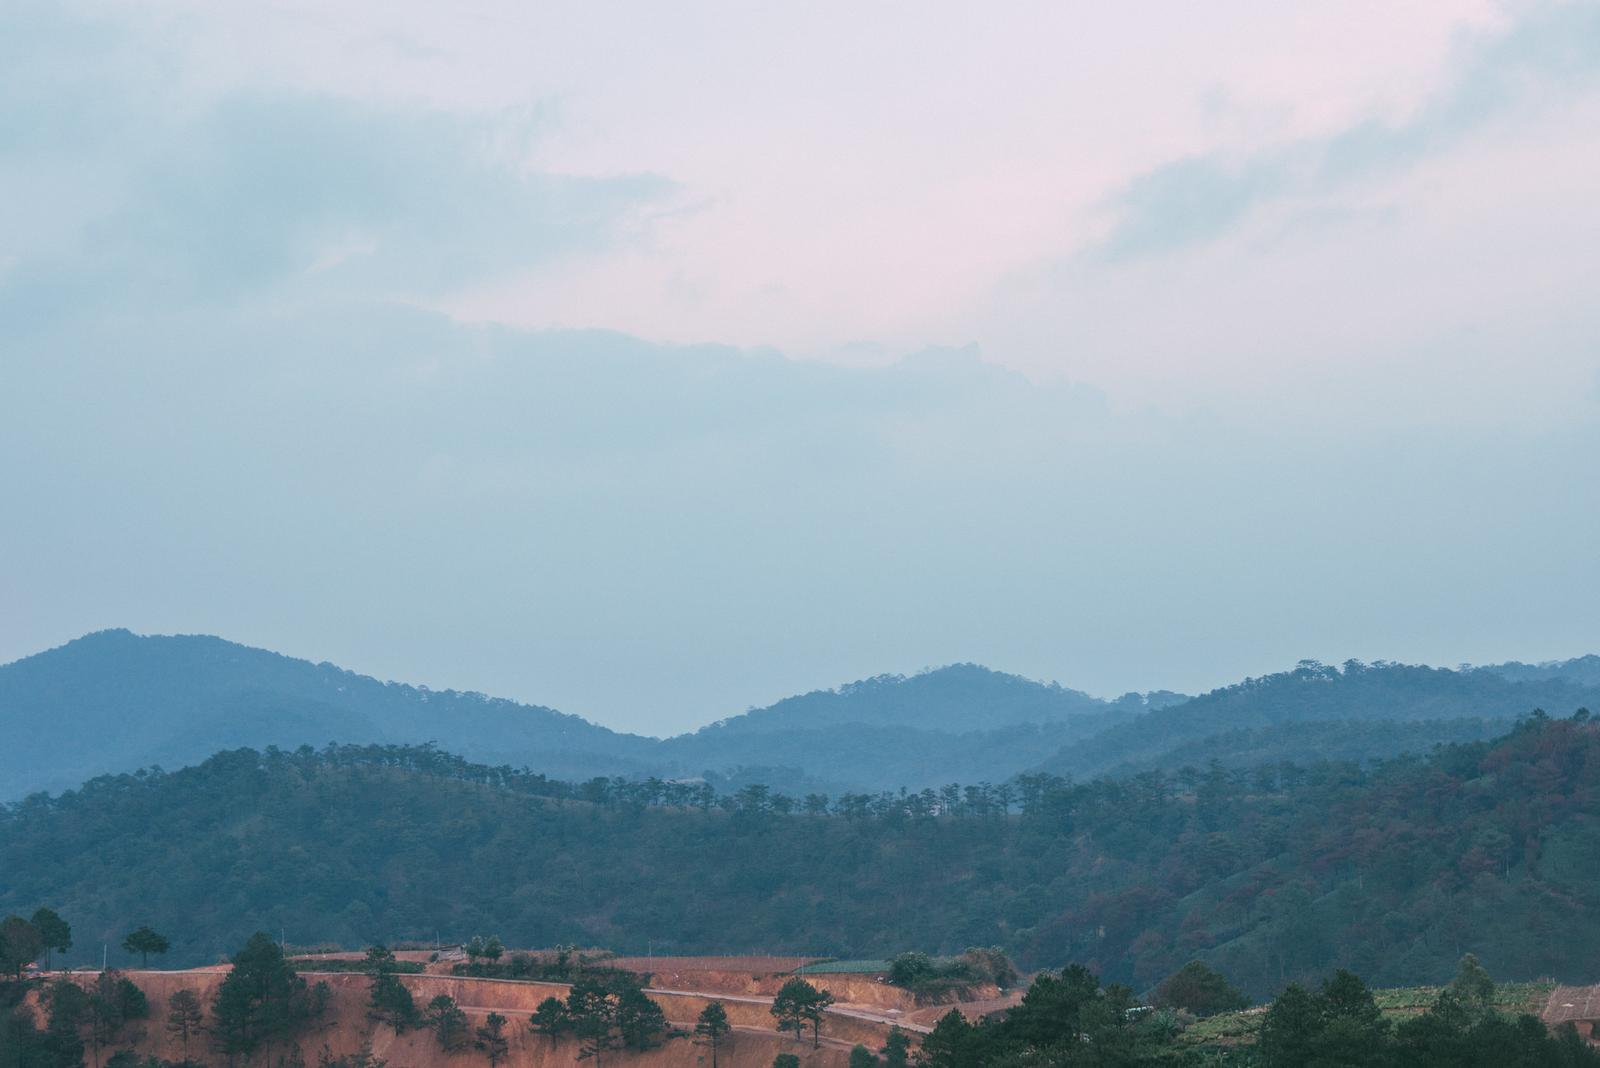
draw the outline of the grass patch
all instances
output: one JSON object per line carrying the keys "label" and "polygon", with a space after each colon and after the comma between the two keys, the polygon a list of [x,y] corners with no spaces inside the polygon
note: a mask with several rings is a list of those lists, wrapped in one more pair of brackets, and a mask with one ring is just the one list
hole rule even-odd
{"label": "grass patch", "polygon": [[[1245,1010],[1225,1013],[1196,1021],[1185,1029],[1178,1038],[1179,1043],[1192,1046],[1209,1045],[1225,1046],[1253,1044],[1266,1012],[1266,1005]],[[1421,1014],[1431,1008],[1443,987],[1435,986],[1377,989],[1372,991],[1375,1002],[1386,1017],[1396,1023]],[[1548,981],[1497,984],[1494,1007],[1506,1015],[1530,1014],[1539,1015],[1555,985]]]}

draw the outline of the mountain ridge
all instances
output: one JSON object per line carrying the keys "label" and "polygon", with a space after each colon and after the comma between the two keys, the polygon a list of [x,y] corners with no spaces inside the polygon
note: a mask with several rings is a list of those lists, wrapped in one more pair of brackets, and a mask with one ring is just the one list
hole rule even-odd
{"label": "mountain ridge", "polygon": [[437,744],[468,758],[579,781],[598,776],[704,779],[725,790],[758,782],[798,792],[870,791],[978,780],[1002,782],[1030,769],[1077,776],[1120,775],[1217,759],[1226,764],[1334,753],[1358,761],[1493,736],[1537,706],[1560,712],[1600,705],[1600,686],[1588,683],[1600,657],[1451,669],[1350,661],[1341,670],[1309,660],[1289,671],[1250,679],[1192,698],[1162,690],[1107,699],[964,662],[909,675],[882,675],[790,697],[666,739],[622,733],[564,711],[474,693],[383,681],[325,662],[317,663],[204,635],[141,635],[117,629],[96,632],[0,667],[0,729],[15,743],[0,751],[0,799],[73,787],[97,775],[150,766],[182,767],[229,748],[337,743]]}
{"label": "mountain ridge", "polygon": [[[738,779],[747,765],[795,769],[783,785],[796,786],[813,778],[789,756],[816,752],[827,730],[896,731],[901,761],[889,773],[921,782],[953,778],[955,761],[1011,740],[1011,750],[993,765],[994,774],[1010,775],[1045,751],[1083,733],[1064,729],[1041,743],[1015,728],[1143,707],[1128,696],[1113,702],[966,663],[908,676],[881,676],[793,697],[666,740],[619,732],[567,712],[477,693],[382,681],[324,661],[315,662],[206,635],[140,635],[122,628],[98,631],[0,667],[0,727],[27,744],[0,756],[0,797],[72,787],[91,777],[146,765],[188,765],[225,748],[356,742],[421,744],[434,741],[477,761],[515,764],[570,779],[617,775]],[[853,746],[837,746],[826,762],[853,770],[811,783],[833,789],[873,786],[876,761],[856,761]],[[954,681],[960,693],[944,698],[939,729],[929,729],[925,718],[932,696]],[[863,706],[903,688],[915,695],[872,711]],[[817,707],[855,708],[855,712],[812,720]],[[1008,709],[991,723],[973,711],[985,705]],[[73,721],[74,745],[62,745],[64,720]],[[50,762],[24,759],[17,749],[50,754]],[[987,744],[972,744],[971,735],[984,735]]]}

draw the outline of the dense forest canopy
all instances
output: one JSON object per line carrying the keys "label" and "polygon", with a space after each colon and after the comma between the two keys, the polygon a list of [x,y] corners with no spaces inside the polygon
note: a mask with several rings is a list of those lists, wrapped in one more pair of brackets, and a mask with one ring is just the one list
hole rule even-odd
{"label": "dense forest canopy", "polygon": [[1565,720],[1536,715],[1502,738],[1366,767],[1348,763],[1192,768],[1080,783],[1041,773],[996,786],[793,798],[757,785],[720,797],[700,784],[602,779],[574,785],[505,767],[480,766],[429,748],[387,747],[227,751],[191,769],[105,777],[55,798],[35,796],[0,813],[0,913],[52,902],[80,928],[79,946],[97,945],[136,914],[171,936],[173,963],[211,962],[257,928],[287,931],[292,941],[355,944],[495,931],[510,945],[591,944],[641,951],[649,940],[678,952],[785,952],[872,956],[1002,945],[1030,968],[1079,961],[1142,990],[1196,957],[1214,964],[1255,995],[1344,966],[1385,985],[1440,980],[1469,949],[1501,976],[1589,978],[1600,942],[1600,890],[1592,876],[1600,846],[1600,732],[1583,711]]}
{"label": "dense forest canopy", "polygon": [[1293,670],[1245,680],[1109,728],[1095,736],[1065,748],[1044,763],[1041,769],[1084,777],[1195,764],[1195,747],[1238,767],[1263,759],[1302,759],[1315,752],[1350,759],[1426,751],[1433,742],[1483,740],[1505,732],[1515,720],[1535,708],[1564,709],[1600,706],[1588,660],[1569,661],[1537,671],[1520,664],[1456,670],[1383,662],[1369,664],[1352,660],[1340,666],[1305,660]]}

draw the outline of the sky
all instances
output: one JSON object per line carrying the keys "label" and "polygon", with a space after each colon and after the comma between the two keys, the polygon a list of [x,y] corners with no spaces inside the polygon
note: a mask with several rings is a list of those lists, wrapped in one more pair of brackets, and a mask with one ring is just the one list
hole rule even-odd
{"label": "sky", "polygon": [[1317,656],[1440,663],[1552,659],[1600,651],[1593,592],[1600,588],[1600,6],[1583,2],[968,4],[101,2],[11,0],[0,17],[0,662],[106,627],[218,635],[386,678],[522,698],[640,733],[671,734],[789,694],[965,660],[1106,695],[1160,688],[1197,692]]}

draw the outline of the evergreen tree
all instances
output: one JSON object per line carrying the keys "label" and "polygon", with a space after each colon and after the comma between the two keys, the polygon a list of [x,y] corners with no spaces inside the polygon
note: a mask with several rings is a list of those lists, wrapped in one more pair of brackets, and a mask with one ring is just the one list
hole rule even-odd
{"label": "evergreen tree", "polygon": [[833,994],[817,988],[803,979],[796,977],[788,980],[780,989],[769,1011],[777,1019],[779,1031],[793,1031],[798,1039],[802,1038],[807,1023],[812,1026],[814,1034],[814,1048],[820,1048],[820,1026],[823,1013],[834,1001]]}
{"label": "evergreen tree", "polygon": [[878,1068],[879,1061],[876,1055],[864,1045],[857,1043],[850,1049],[848,1064],[850,1068]]}
{"label": "evergreen tree", "polygon": [[1365,983],[1351,972],[1339,970],[1323,984],[1320,999],[1323,1015],[1322,1030],[1316,1041],[1319,1064],[1332,1068],[1365,1068],[1382,1064],[1389,1044],[1390,1027]]}
{"label": "evergreen tree", "polygon": [[167,1031],[179,1039],[184,1050],[184,1059],[188,1060],[189,1044],[191,1037],[199,1033],[203,1025],[204,1019],[199,999],[193,991],[182,987],[169,998],[166,1026]]}
{"label": "evergreen tree", "polygon": [[398,962],[393,952],[379,943],[368,948],[363,968],[372,976],[369,998],[369,1015],[373,1018],[389,1024],[399,1034],[417,1022],[417,1011],[411,993],[398,976]]}
{"label": "evergreen tree", "polygon": [[488,1056],[490,1068],[496,1068],[500,1061],[506,1057],[509,1049],[509,1043],[505,1033],[506,1017],[492,1011],[487,1017],[485,1024],[476,1029],[476,1046]]}
{"label": "evergreen tree", "polygon": [[46,969],[53,968],[53,951],[65,951],[72,946],[70,925],[51,908],[41,907],[34,912],[30,921],[43,940],[47,954]]}
{"label": "evergreen tree", "polygon": [[12,914],[0,922],[0,973],[9,973],[20,979],[23,967],[33,962],[46,947],[45,940],[37,928],[27,920]]}
{"label": "evergreen tree", "polygon": [[450,995],[440,994],[430,1001],[424,1015],[424,1025],[432,1029],[440,1048],[448,1053],[465,1046],[468,1036],[468,1022],[466,1014]]}
{"label": "evergreen tree", "polygon": [[695,1031],[710,1047],[712,1055],[712,1068],[718,1068],[717,1059],[719,1043],[732,1031],[725,1008],[720,1002],[712,1001],[701,1011],[696,1024]]}
{"label": "evergreen tree", "polygon": [[646,995],[637,987],[629,986],[618,998],[616,1008],[616,1027],[623,1045],[633,1050],[645,1050],[657,1044],[657,1039],[668,1028],[661,1006]]}
{"label": "evergreen tree", "polygon": [[593,978],[579,978],[569,990],[566,1010],[572,1029],[580,1042],[579,1059],[595,1059],[598,1068],[605,1052],[616,1048],[619,1039],[616,1033],[618,998]]}
{"label": "evergreen tree", "polygon": [[535,1011],[530,1017],[529,1028],[536,1033],[550,1037],[553,1046],[562,1034],[572,1029],[572,1022],[568,1015],[566,1003],[554,997],[549,997],[540,1002]]}
{"label": "evergreen tree", "polygon": [[919,1064],[928,1068],[970,1068],[977,1063],[976,1048],[977,1030],[958,1009],[952,1009],[939,1018],[931,1032],[923,1038],[918,1058]]}
{"label": "evergreen tree", "polygon": [[48,988],[47,1001],[49,1014],[44,1045],[45,1058],[59,1068],[82,1068],[84,1047],[81,1035],[82,1028],[89,1015],[89,997],[83,989],[69,980],[58,979]]}
{"label": "evergreen tree", "polygon": [[305,982],[285,960],[279,946],[264,932],[257,932],[233,958],[231,969],[218,988],[212,1002],[213,1041],[231,1060],[240,1055],[248,1056],[261,1046],[286,1038],[309,1013]]}
{"label": "evergreen tree", "polygon": [[124,1022],[122,1010],[122,993],[119,987],[119,979],[125,980],[119,971],[111,970],[100,973],[87,999],[90,1045],[94,1055],[94,1063],[98,1065],[101,1049],[114,1041]]}
{"label": "evergreen tree", "polygon": [[163,955],[169,951],[170,944],[167,938],[148,926],[141,926],[128,934],[122,942],[122,948],[129,953],[138,953],[141,957],[141,968],[148,968],[148,955],[152,953]]}
{"label": "evergreen tree", "polygon": [[1302,1068],[1311,1064],[1323,1026],[1323,1013],[1316,996],[1297,983],[1290,983],[1273,1002],[1263,1020],[1258,1037],[1257,1050],[1265,1068]]}
{"label": "evergreen tree", "polygon": [[910,1039],[906,1032],[897,1026],[892,1026],[880,1051],[883,1062],[883,1068],[907,1068],[909,1061]]}

